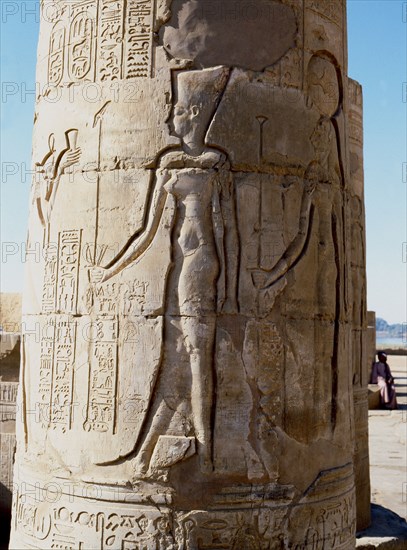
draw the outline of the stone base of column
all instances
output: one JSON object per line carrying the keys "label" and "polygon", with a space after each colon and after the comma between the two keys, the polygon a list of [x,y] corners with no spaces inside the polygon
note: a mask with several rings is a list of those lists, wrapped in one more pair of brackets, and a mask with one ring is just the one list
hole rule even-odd
{"label": "stone base of column", "polygon": [[322,472],[302,495],[292,486],[278,484],[225,486],[214,492],[215,480],[195,485],[195,500],[200,501],[196,494],[201,493],[206,509],[186,510],[177,504],[183,499],[166,484],[144,482],[132,488],[81,482],[59,478],[44,482],[33,469],[20,469],[14,497],[13,522],[10,549],[36,548],[41,549],[106,549],[125,550],[226,549],[235,550],[250,549],[299,548],[350,550],[355,547],[355,511],[353,469],[351,463],[342,467]]}

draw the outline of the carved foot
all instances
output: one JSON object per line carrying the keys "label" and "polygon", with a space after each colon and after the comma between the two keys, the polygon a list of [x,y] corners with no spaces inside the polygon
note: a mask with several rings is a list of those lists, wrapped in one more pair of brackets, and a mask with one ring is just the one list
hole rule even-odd
{"label": "carved foot", "polygon": [[132,468],[133,472],[133,477],[135,480],[140,479],[146,479],[149,467],[148,461],[144,455],[146,453],[139,453],[139,455],[131,461]]}

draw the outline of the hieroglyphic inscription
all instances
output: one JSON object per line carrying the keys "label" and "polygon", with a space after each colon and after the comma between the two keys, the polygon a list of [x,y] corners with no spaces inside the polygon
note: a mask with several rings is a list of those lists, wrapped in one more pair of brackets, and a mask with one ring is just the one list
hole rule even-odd
{"label": "hieroglyphic inscription", "polygon": [[40,358],[39,383],[39,395],[40,421],[44,429],[48,427],[59,428],[64,432],[71,427],[71,417],[75,350],[76,322],[67,315],[56,315],[48,320],[42,331]]}
{"label": "hieroglyphic inscription", "polygon": [[171,519],[166,515],[162,515],[156,511],[140,509],[136,515],[126,511],[115,513],[106,513],[82,509],[81,511],[69,509],[64,506],[53,510],[50,533],[51,543],[51,548],[68,549],[77,550],[88,546],[82,540],[89,540],[89,534],[98,533],[100,548],[114,548],[128,550],[154,548],[167,549],[174,548],[174,539],[171,530]]}
{"label": "hieroglyphic inscription", "polygon": [[16,400],[17,394],[18,382],[0,382],[0,422],[4,421],[13,420],[15,421],[16,417]]}
{"label": "hieroglyphic inscription", "polygon": [[89,80],[94,80],[95,56],[96,45],[95,43],[96,7],[93,1],[86,0],[72,5],[72,21],[70,25],[69,36],[68,62],[69,76],[71,80],[84,80],[87,76]]}
{"label": "hieroglyphic inscription", "polygon": [[101,0],[99,7],[99,37],[98,49],[99,53],[98,66],[99,77],[101,81],[112,80],[118,80],[122,78],[123,56],[124,26],[124,17],[123,2],[115,0]]}
{"label": "hieroglyphic inscription", "polygon": [[261,346],[259,346],[259,372],[258,383],[262,398],[260,401],[262,410],[272,425],[281,425],[283,412],[282,394],[282,384],[283,374],[282,370],[283,350],[283,343],[276,326],[271,323],[265,323],[259,326],[259,342],[261,342]]}
{"label": "hieroglyphic inscription", "polygon": [[49,46],[48,81],[52,86],[65,85],[73,81],[108,81],[143,78],[151,76],[153,53],[153,46],[155,7],[155,0],[129,0],[125,2],[118,0],[82,0],[69,5],[69,21],[64,10],[58,11],[60,17],[52,28]]}
{"label": "hieroglyphic inscription", "polygon": [[127,23],[128,33],[126,53],[126,78],[149,77],[151,72],[152,50],[154,3],[155,0],[129,0],[128,4]]}
{"label": "hieroglyphic inscription", "polygon": [[248,376],[256,380],[257,386],[261,396],[259,403],[260,407],[261,419],[273,426],[281,426],[283,421],[283,363],[284,345],[278,330],[274,323],[266,322],[251,322],[248,323],[246,330],[245,343],[251,340],[256,343],[255,347],[250,346],[244,353],[243,358]]}
{"label": "hieroglyphic inscription", "polygon": [[57,250],[54,244],[49,244],[45,251],[45,263],[43,283],[42,309],[43,313],[50,313],[55,311],[56,295],[57,269]]}
{"label": "hieroglyphic inscription", "polygon": [[[21,533],[28,536],[33,539],[35,546],[30,544],[24,547],[28,548],[37,548],[36,543],[41,540],[45,540],[49,535],[51,528],[51,516],[48,510],[48,502],[37,504],[28,501],[26,494],[20,494],[17,488],[13,498],[13,505],[14,527],[19,529]],[[59,548],[68,548],[64,546]]]}
{"label": "hieroglyphic inscription", "polygon": [[98,317],[96,321],[91,328],[91,344],[89,385],[87,415],[87,419],[84,425],[84,430],[91,431],[105,432],[110,431],[114,433],[116,416],[117,364],[117,347],[118,325],[117,319],[114,315],[109,317]]}
{"label": "hieroglyphic inscription", "polygon": [[52,397],[51,424],[53,428],[59,427],[64,431],[71,428],[71,421],[73,382],[75,351],[76,329],[76,322],[67,316],[58,316],[55,323],[55,336],[54,355],[52,385]]}
{"label": "hieroglyphic inscription", "polygon": [[42,332],[40,358],[39,385],[39,395],[40,421],[43,427],[48,427],[50,418],[51,397],[52,383],[53,363],[55,332],[55,322],[52,317],[46,324]]}
{"label": "hieroglyphic inscription", "polygon": [[16,437],[14,433],[0,433],[0,482],[6,489],[11,490],[12,486],[13,474],[13,460],[16,442]]}
{"label": "hieroglyphic inscription", "polygon": [[69,231],[63,231],[59,233],[59,244],[58,248],[59,252],[58,263],[58,281],[57,304],[57,311],[64,313],[76,313],[78,286],[78,281],[81,239],[81,230],[73,230]]}
{"label": "hieroglyphic inscription", "polygon": [[64,73],[65,55],[65,36],[66,32],[64,26],[61,22],[57,22],[52,30],[51,34],[49,50],[48,79],[50,84],[57,85],[61,82]]}

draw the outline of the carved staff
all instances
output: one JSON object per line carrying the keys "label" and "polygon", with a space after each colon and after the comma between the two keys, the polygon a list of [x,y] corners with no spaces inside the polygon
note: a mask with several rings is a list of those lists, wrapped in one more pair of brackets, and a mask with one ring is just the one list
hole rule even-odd
{"label": "carved staff", "polygon": [[93,128],[95,128],[98,123],[99,125],[98,152],[97,167],[97,175],[96,194],[95,209],[96,207],[95,216],[95,232],[94,245],[93,264],[98,265],[102,259],[105,251],[107,247],[103,247],[100,257],[97,260],[97,248],[98,226],[99,194],[100,196],[100,177],[101,167],[102,133],[103,117],[106,111],[107,107],[110,102],[109,99],[102,107],[94,116]]}

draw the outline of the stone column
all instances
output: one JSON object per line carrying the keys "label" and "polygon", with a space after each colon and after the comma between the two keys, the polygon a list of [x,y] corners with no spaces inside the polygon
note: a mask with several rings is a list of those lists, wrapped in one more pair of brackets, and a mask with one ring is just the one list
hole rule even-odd
{"label": "stone column", "polygon": [[0,293],[0,512],[1,516],[0,535],[3,544],[7,541],[10,529],[10,523],[12,500],[13,476],[13,468],[16,443],[15,425],[17,412],[16,403],[20,364],[21,324],[21,294],[11,293]]}
{"label": "stone column", "polygon": [[349,93],[349,105],[348,120],[350,172],[350,218],[352,314],[352,354],[353,376],[353,390],[355,425],[355,453],[354,458],[356,493],[357,523],[357,529],[362,530],[370,525],[370,483],[369,460],[368,431],[368,385],[370,373],[367,369],[368,357],[368,334],[366,292],[366,260],[364,191],[363,150],[363,98],[361,85],[352,79],[348,79]]}
{"label": "stone column", "polygon": [[343,0],[221,0],[101,0],[65,1],[43,2],[37,76],[41,88],[36,108],[33,155],[36,172],[32,188],[28,246],[41,242],[40,262],[27,258],[21,399],[23,419],[19,426],[11,548],[145,548],[149,549],[250,548],[354,548],[355,517],[352,364],[352,328],[348,198],[350,183],[347,127],[346,10]]}
{"label": "stone column", "polygon": [[368,311],[367,314],[367,363],[366,367],[367,371],[367,379],[369,384],[372,365],[375,362],[376,358],[376,312],[372,311]]}

